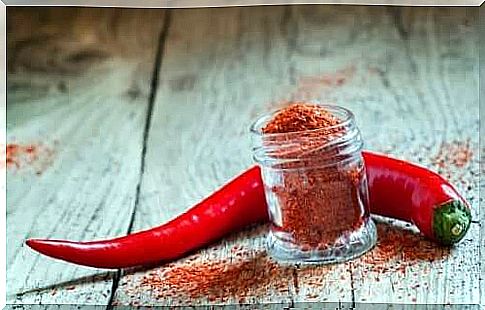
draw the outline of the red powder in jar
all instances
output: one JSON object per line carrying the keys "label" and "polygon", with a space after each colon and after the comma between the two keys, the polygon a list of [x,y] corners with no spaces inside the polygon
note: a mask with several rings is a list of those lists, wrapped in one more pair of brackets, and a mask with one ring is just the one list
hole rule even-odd
{"label": "red powder in jar", "polygon": [[[359,228],[369,213],[365,202],[360,202],[361,192],[361,185],[364,175],[363,164],[356,164],[350,167],[343,168],[338,165],[328,165],[329,159],[338,162],[345,159],[347,155],[342,155],[339,148],[327,147],[329,141],[347,134],[341,120],[320,106],[302,103],[294,103],[277,113],[262,129],[262,133],[268,135],[270,143],[279,143],[289,145],[272,152],[271,156],[276,159],[297,159],[297,161],[283,161],[275,166],[279,169],[279,183],[270,189],[278,201],[281,215],[278,220],[272,220],[273,230],[281,235],[290,236],[292,242],[298,244],[302,250],[313,249],[323,250],[334,245],[341,236],[345,236]],[[298,133],[298,142],[288,141],[295,138],[294,133]],[[290,135],[270,135],[288,133]]]}

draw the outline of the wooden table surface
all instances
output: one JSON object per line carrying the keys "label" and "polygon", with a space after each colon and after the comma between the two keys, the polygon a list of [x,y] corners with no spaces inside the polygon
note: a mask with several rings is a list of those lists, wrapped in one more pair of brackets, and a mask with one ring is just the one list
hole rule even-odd
{"label": "wooden table surface", "polygon": [[[20,148],[16,154],[7,154],[7,303],[14,304],[150,305],[191,305],[272,303],[294,306],[304,302],[325,302],[351,306],[357,303],[412,304],[484,304],[484,284],[480,275],[480,261],[484,261],[482,236],[484,212],[479,213],[478,8],[417,8],[330,6],[326,5],[163,10],[79,8],[8,9],[8,71],[7,142]],[[154,226],[173,218],[252,164],[248,127],[255,117],[280,105],[282,101],[295,99],[315,100],[336,103],[352,110],[364,135],[367,149],[383,152],[425,165],[449,178],[472,204],[474,220],[465,240],[452,249],[440,248],[421,238],[411,226],[378,218],[379,242],[374,250],[351,262],[329,266],[274,266],[264,253],[265,225],[239,233],[177,262],[142,270],[106,271],[72,265],[38,255],[23,244],[25,238],[36,237],[89,240],[118,236]],[[219,274],[183,284],[177,276],[212,265]],[[225,259],[227,267],[217,269]]]}

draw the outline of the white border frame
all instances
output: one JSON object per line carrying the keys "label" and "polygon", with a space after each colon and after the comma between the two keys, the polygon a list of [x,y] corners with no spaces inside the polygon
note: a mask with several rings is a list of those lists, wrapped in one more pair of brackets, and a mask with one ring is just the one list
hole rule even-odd
{"label": "white border frame", "polygon": [[[481,6],[485,0],[386,0],[388,1],[356,0],[351,1],[343,0],[326,1],[324,0],[302,1],[298,0],[144,0],[139,2],[135,0],[84,0],[78,1],[44,0],[34,3],[27,0],[0,0],[0,39],[2,46],[0,54],[0,73],[2,77],[0,85],[0,118],[2,126],[0,126],[0,143],[4,148],[6,145],[6,102],[7,92],[6,81],[7,77],[6,58],[6,26],[7,6],[73,6],[106,7],[157,8],[185,8],[208,7],[247,6],[264,5],[287,5],[310,4],[330,4],[353,5],[381,5],[404,6]],[[0,226],[1,230],[0,237],[0,249],[3,249],[5,254],[0,256],[0,309],[5,308],[6,304],[6,168],[0,176]],[[482,295],[482,304],[485,299]],[[482,25],[481,21],[478,25]]]}

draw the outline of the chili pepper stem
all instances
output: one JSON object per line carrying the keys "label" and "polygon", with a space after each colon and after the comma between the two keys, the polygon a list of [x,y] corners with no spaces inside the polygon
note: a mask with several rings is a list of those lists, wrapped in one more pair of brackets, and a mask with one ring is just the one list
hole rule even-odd
{"label": "chili pepper stem", "polygon": [[438,241],[445,245],[450,245],[458,242],[464,237],[470,226],[471,222],[471,213],[469,208],[462,202],[458,200],[453,200],[443,204],[435,209],[433,220],[433,230]]}

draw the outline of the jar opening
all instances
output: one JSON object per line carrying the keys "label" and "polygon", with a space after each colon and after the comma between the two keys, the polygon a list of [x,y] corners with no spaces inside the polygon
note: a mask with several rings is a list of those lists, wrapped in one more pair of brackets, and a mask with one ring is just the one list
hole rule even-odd
{"label": "jar opening", "polygon": [[[348,110],[342,107],[333,105],[315,104],[305,104],[305,106],[318,108],[337,120],[337,124],[332,123],[328,126],[321,127],[296,131],[269,133],[263,131],[267,124],[272,124],[281,112],[289,111],[284,108],[262,116],[253,123],[250,129],[252,134],[254,158],[257,162],[270,164],[277,163],[285,163],[303,161],[306,166],[310,162],[315,165],[325,165],[347,159],[361,149],[362,143],[359,131],[355,124],[354,115]],[[294,116],[296,121],[306,121],[306,115],[298,115]],[[320,121],[326,125],[331,122]],[[287,119],[283,117],[283,122],[288,121]],[[293,119],[289,120],[290,124]],[[310,114],[310,122],[312,118]]]}
{"label": "jar opening", "polygon": [[339,120],[338,124],[327,126],[323,126],[315,129],[305,130],[293,131],[278,133],[264,133],[263,128],[278,114],[282,112],[286,108],[281,108],[279,109],[261,116],[256,121],[251,124],[250,131],[252,134],[264,136],[268,138],[273,137],[281,137],[283,136],[290,140],[293,137],[298,137],[303,134],[317,134],[326,131],[348,127],[352,123],[354,122],[354,117],[353,113],[349,110],[340,106],[335,105],[312,103],[306,103],[306,105],[310,105],[322,108],[331,114]]}

